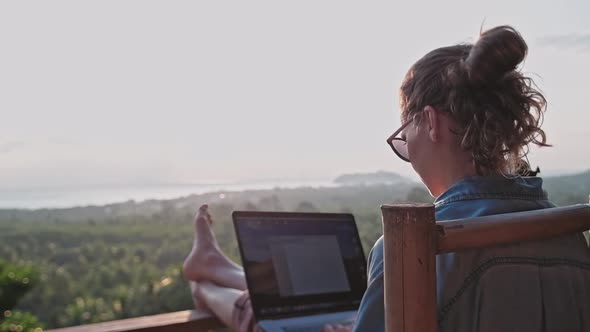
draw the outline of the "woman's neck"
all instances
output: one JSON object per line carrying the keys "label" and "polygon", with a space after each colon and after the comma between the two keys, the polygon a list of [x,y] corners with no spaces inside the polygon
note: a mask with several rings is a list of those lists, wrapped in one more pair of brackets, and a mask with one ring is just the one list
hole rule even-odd
{"label": "woman's neck", "polygon": [[438,197],[456,183],[465,178],[478,175],[476,168],[471,159],[467,160],[469,161],[452,163],[446,170],[440,172],[437,183],[438,191],[431,193],[436,197]]}

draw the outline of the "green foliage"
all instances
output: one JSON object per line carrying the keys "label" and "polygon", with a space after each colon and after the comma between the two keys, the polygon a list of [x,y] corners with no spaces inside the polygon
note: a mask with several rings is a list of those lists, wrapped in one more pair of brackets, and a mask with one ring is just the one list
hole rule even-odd
{"label": "green foliage", "polygon": [[0,259],[0,332],[19,332],[23,331],[38,332],[44,327],[35,316],[29,312],[17,311],[12,310],[18,302],[26,293],[32,289],[39,279],[39,274],[36,269],[29,265],[17,265],[8,263]]}
{"label": "green foliage", "polygon": [[422,187],[413,187],[408,193],[406,199],[407,202],[420,203],[432,203],[434,199],[427,190]]}
{"label": "green foliage", "polygon": [[38,272],[31,266],[19,266],[0,260],[0,312],[4,312],[12,309],[25,294],[31,289],[33,285],[37,283],[39,276]]}
{"label": "green foliage", "polygon": [[[192,243],[192,227],[190,220],[172,227],[146,217],[142,226],[136,219],[130,220],[124,218],[115,223],[79,224],[51,225],[23,222],[13,226],[12,231],[2,233],[0,243],[0,255],[21,263],[32,262],[41,270],[39,285],[23,297],[16,308],[34,313],[50,327],[66,326],[124,318],[190,308],[192,303],[187,285],[181,277],[180,266]],[[20,243],[16,246],[6,245],[9,243]]]}
{"label": "green foliage", "polygon": [[[12,313],[12,323],[20,323],[25,328],[40,326],[33,314],[49,328],[84,324],[189,309],[193,307],[188,286],[181,273],[182,262],[192,246],[194,229],[192,220],[199,205],[208,202],[214,220],[213,227],[221,248],[230,258],[239,263],[239,256],[231,216],[232,210],[273,210],[339,212],[354,213],[364,249],[366,254],[381,235],[381,217],[379,206],[385,203],[405,201],[433,202],[428,192],[411,182],[393,185],[347,186],[332,188],[308,188],[212,193],[165,201],[128,202],[106,206],[48,210],[0,210],[0,255],[10,263],[0,262],[0,286],[7,283],[15,292],[12,297],[20,300]],[[572,193],[572,198],[562,193],[563,188],[551,183],[549,194],[554,200],[558,195],[560,205],[578,203],[584,189]],[[1,304],[9,308],[14,301]],[[12,265],[25,266],[19,270]],[[35,273],[32,266],[40,272]]]}
{"label": "green foliage", "polygon": [[354,213],[366,253],[380,235],[381,223],[378,205],[401,199],[408,187],[371,186],[321,189],[303,188],[290,190],[250,191],[251,192],[200,195],[169,201],[153,201],[136,204],[129,202],[116,206],[103,207],[103,212],[94,207],[60,210],[22,211],[13,211],[8,219],[0,219],[0,256],[19,265],[37,267],[40,272],[35,278],[39,284],[23,296],[16,308],[33,313],[49,328],[85,324],[193,308],[188,285],[182,278],[181,263],[192,247],[194,230],[192,220],[200,203],[209,202],[215,234],[222,249],[230,258],[239,263],[239,254],[230,215],[235,209],[293,210]]}
{"label": "green foliage", "polygon": [[299,204],[295,209],[296,212],[318,212],[318,210],[316,206],[312,203],[310,202],[304,201],[300,203]]}
{"label": "green foliage", "polygon": [[8,310],[3,312],[3,318],[0,322],[0,332],[41,332],[43,329],[43,324],[33,315],[31,313],[19,311],[10,311]]}
{"label": "green foliage", "polygon": [[583,173],[565,176],[553,177],[544,178],[544,187],[548,193],[551,201],[558,205],[567,205],[583,203],[589,203],[590,187],[590,170]]}

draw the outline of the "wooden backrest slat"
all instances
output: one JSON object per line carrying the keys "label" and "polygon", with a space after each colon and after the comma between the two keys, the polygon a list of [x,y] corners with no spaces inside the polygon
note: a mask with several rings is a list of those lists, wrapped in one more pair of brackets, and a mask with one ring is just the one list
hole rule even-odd
{"label": "wooden backrest slat", "polygon": [[566,234],[587,231],[590,227],[590,204],[581,204],[571,206],[512,213],[437,222],[437,254],[461,250],[497,246],[526,241],[540,240]]}

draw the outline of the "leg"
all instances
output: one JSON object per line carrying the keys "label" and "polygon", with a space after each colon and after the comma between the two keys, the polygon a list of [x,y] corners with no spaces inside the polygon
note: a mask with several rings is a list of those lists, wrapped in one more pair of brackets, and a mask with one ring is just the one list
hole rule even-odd
{"label": "leg", "polygon": [[239,290],[245,290],[247,287],[243,269],[224,255],[219,247],[211,228],[212,219],[207,211],[207,204],[200,207],[195,222],[195,238],[192,250],[184,261],[183,270],[185,279],[199,282],[202,281],[210,281],[222,286]]}
{"label": "leg", "polygon": [[193,297],[198,299],[199,303],[204,304],[210,310],[228,327],[232,327],[232,320],[236,301],[243,295],[243,291],[231,288],[222,287],[207,281],[195,283],[196,287],[194,288]]}
{"label": "leg", "polygon": [[210,226],[212,222],[211,218],[207,211],[207,206],[203,205],[199,210],[195,222],[195,238],[192,250],[184,261],[183,271],[185,279],[189,280],[193,301],[197,309],[209,309],[227,326],[240,332],[251,331],[254,323],[252,309],[246,289],[247,288],[243,269],[228,258],[221,252]]}
{"label": "leg", "polygon": [[191,291],[191,295],[195,309],[200,310],[208,310],[207,305],[208,304],[204,303],[204,300],[198,297],[200,296],[197,282],[193,281],[189,281],[189,286]]}
{"label": "leg", "polygon": [[[243,291],[222,287],[210,282],[206,281],[198,283],[191,282],[195,285],[193,295],[199,299],[201,303],[205,303],[208,308],[227,326],[232,328],[233,331],[242,332],[263,332],[255,324],[251,304],[248,299],[248,295]],[[334,325],[327,325],[323,327],[322,332],[348,332],[352,331],[353,325],[345,325],[338,324]]]}

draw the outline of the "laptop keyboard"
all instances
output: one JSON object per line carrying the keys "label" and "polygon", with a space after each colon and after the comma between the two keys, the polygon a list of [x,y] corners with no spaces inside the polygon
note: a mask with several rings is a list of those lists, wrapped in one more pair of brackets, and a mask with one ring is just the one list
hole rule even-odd
{"label": "laptop keyboard", "polygon": [[343,322],[336,322],[326,323],[319,325],[316,324],[312,325],[301,325],[282,327],[283,331],[288,332],[321,332],[323,328],[326,324],[337,325],[337,324],[344,325],[349,325],[353,324],[349,321],[345,321]]}

